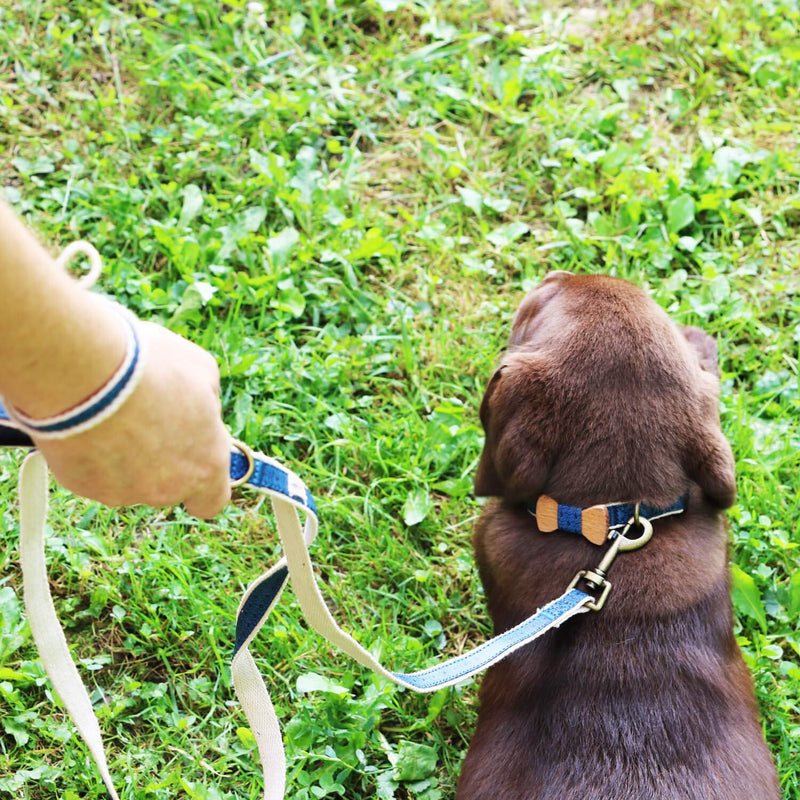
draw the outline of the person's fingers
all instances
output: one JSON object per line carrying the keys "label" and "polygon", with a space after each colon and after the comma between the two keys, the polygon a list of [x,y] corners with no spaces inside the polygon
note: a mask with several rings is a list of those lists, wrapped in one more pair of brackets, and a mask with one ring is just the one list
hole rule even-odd
{"label": "person's fingers", "polygon": [[183,504],[187,512],[196,518],[209,519],[221,513],[230,501],[231,493],[230,481],[226,480],[215,487],[207,486],[203,487],[203,491],[193,496],[186,498]]}
{"label": "person's fingers", "polygon": [[230,454],[231,450],[230,437],[226,430],[222,427],[222,435],[214,453],[209,454],[209,476],[198,489],[183,500],[183,504],[188,513],[199,518],[210,518],[218,515],[230,501],[231,493],[230,468]]}

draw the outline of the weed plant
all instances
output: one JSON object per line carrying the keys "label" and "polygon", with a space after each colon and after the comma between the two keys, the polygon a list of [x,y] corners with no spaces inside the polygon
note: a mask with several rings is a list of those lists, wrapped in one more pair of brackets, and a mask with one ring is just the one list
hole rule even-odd
{"label": "weed plant", "polygon": [[[737,635],[750,667],[786,798],[800,798],[800,571],[798,567],[798,343],[800,339],[800,9],[797,0],[639,0],[628,3],[507,0],[265,0],[264,4],[202,0],[8,0],[0,10],[0,176],[5,196],[55,249],[80,236],[96,243],[107,265],[102,287],[141,316],[159,321],[216,353],[222,370],[225,415],[233,434],[298,470],[318,498],[322,532],[313,556],[338,620],[397,669],[415,669],[461,651],[491,633],[470,550],[470,530],[480,508],[470,484],[482,442],[477,407],[521,297],[551,268],[619,275],[646,287],[678,322],[703,326],[719,340],[723,372],[722,421],[738,460],[738,503],[730,513]],[[107,509],[55,488],[47,548],[55,603],[99,714],[122,797],[215,799],[258,796],[260,777],[251,734],[233,697],[229,664],[238,595],[250,580],[280,555],[268,507],[244,493],[216,523],[196,522],[180,510]],[[308,631],[289,591],[255,646],[287,739],[291,798],[450,798],[475,718],[477,681],[427,698],[412,696],[361,670]],[[0,584],[0,797],[37,799],[105,797],[88,755],[43,675],[21,607],[15,484],[18,457],[2,456]]]}

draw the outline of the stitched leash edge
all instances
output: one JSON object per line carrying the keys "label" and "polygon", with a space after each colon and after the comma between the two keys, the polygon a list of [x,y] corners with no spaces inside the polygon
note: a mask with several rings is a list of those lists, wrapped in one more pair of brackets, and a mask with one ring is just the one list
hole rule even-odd
{"label": "stitched leash edge", "polygon": [[[321,593],[307,548],[316,538],[318,523],[316,513],[297,495],[290,497],[265,486],[250,486],[258,491],[270,495],[276,519],[276,525],[284,550],[287,571],[305,619],[315,631],[359,663],[396,684],[417,692],[428,692],[454,685],[485,669],[576,615],[588,612],[593,597],[577,589],[570,589],[515,627],[484,643],[473,650],[442,663],[415,673],[390,672],[368,651],[336,623]],[[266,620],[276,598],[270,597],[262,614],[254,614],[258,619],[248,624],[246,639],[237,651],[236,659],[243,651],[248,653],[248,646]],[[282,790],[269,794],[269,800],[282,800],[285,776],[272,774],[266,768],[262,757],[265,790],[280,784]],[[252,584],[241,607],[252,597],[256,587],[263,585],[263,575]],[[301,526],[298,511],[306,512],[305,523]],[[280,747],[283,758],[283,741],[278,739],[274,747]],[[263,697],[259,702],[266,707]],[[240,697],[243,707],[246,700]]]}
{"label": "stitched leash edge", "polygon": [[[289,578],[307,622],[320,635],[362,665],[394,683],[416,692],[429,692],[454,685],[483,670],[576,615],[587,612],[593,597],[575,588],[568,591],[513,628],[463,654],[418,672],[406,673],[390,671],[336,623],[322,595],[307,548],[317,536],[318,520],[312,496],[297,475],[270,457],[251,453],[256,462],[247,487],[270,496],[285,557],[250,584],[239,606],[234,654],[231,665],[234,687],[255,739],[262,767],[265,800],[284,800],[286,764],[279,722],[263,679],[249,647],[278,601]],[[111,799],[119,800],[107,765],[98,722],[87,693],[74,664],[50,598],[44,554],[44,532],[47,509],[47,468],[43,456],[35,451],[28,456],[20,472],[21,542],[25,603],[42,663],[55,689],[62,698],[99,771]],[[231,478],[235,480],[243,474],[239,453],[231,452]],[[306,515],[302,526],[298,511]]]}

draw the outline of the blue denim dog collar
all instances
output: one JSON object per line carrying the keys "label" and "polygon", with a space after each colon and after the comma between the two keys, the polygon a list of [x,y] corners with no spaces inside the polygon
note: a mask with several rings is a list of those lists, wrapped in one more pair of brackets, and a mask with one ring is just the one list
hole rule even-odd
{"label": "blue denim dog collar", "polygon": [[[529,512],[536,517],[538,527],[541,532],[546,533],[558,530],[582,535],[596,545],[603,544],[612,534],[630,521],[636,515],[636,503],[617,503],[593,506],[586,508],[561,504],[547,495],[541,495],[527,506]],[[688,500],[687,496],[682,496],[673,504],[666,508],[658,508],[643,503],[639,505],[639,515],[650,520],[682,513],[686,508]]]}

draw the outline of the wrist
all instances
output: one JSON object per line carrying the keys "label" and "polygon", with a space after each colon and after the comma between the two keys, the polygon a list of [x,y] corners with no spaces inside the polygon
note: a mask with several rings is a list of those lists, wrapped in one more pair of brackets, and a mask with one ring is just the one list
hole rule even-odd
{"label": "wrist", "polygon": [[34,438],[43,439],[63,439],[86,431],[98,425],[116,412],[136,388],[143,371],[143,355],[141,345],[136,329],[136,319],[120,308],[117,314],[118,321],[124,327],[126,346],[124,357],[114,373],[96,390],[79,402],[58,413],[47,416],[33,416],[20,408],[6,403],[6,410],[17,426]]}
{"label": "wrist", "polygon": [[54,272],[52,283],[41,297],[39,307],[17,325],[14,338],[3,347],[0,392],[9,404],[34,419],[58,414],[82,402],[104,384],[122,363],[127,349],[127,328],[112,303],[79,287],[70,278]]}
{"label": "wrist", "polygon": [[[0,240],[8,242],[10,247],[0,249],[0,324],[0,393],[8,402],[34,418],[56,414],[79,403],[102,385],[121,363],[125,350],[125,332],[111,304],[106,300],[87,291],[65,272],[63,265],[76,248],[71,245],[56,262],[4,202],[0,201]],[[100,259],[92,248],[91,262],[95,273]],[[86,246],[79,250],[87,254]]]}

